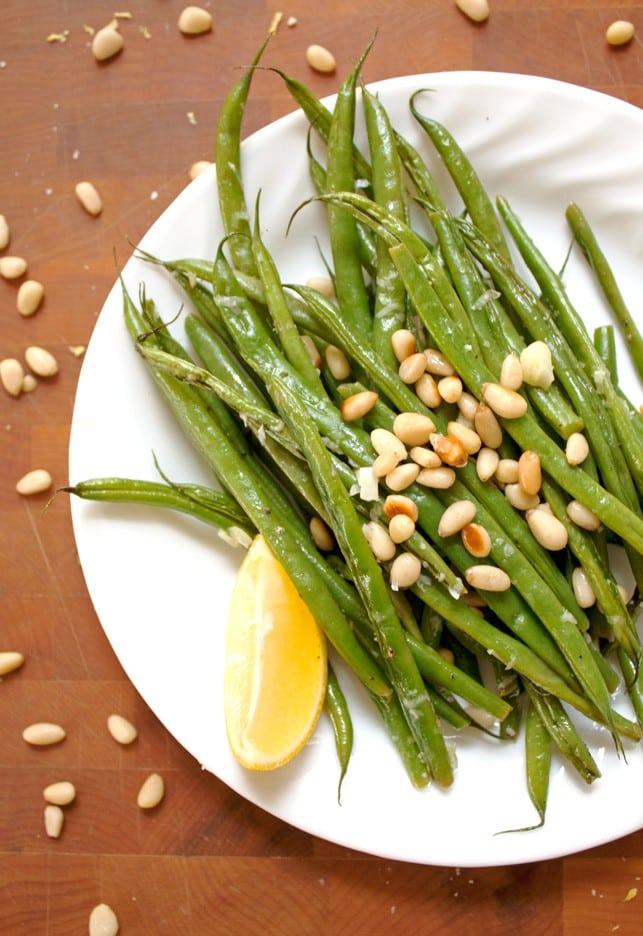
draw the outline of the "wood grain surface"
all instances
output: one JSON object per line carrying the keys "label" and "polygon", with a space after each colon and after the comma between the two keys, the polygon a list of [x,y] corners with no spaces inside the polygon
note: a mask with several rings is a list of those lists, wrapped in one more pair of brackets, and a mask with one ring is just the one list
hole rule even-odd
{"label": "wood grain surface", "polygon": [[[564,79],[643,106],[643,51],[639,37],[623,49],[608,48],[603,35],[612,19],[630,19],[643,37],[643,5],[592,0],[490,0],[491,16],[482,26],[465,19],[451,0],[293,0],[291,6],[257,0],[208,1],[215,27],[202,37],[186,38],[176,28],[182,0],[129,0],[120,26],[126,45],[119,57],[99,66],[90,53],[88,28],[105,26],[116,9],[97,0],[3,0],[0,36],[0,210],[11,226],[9,253],[27,258],[30,276],[44,283],[47,298],[35,316],[23,319],[16,311],[17,282],[0,281],[0,357],[22,357],[28,344],[45,346],[59,358],[60,374],[15,400],[0,389],[0,650],[20,650],[27,662],[0,684],[0,933],[9,936],[71,936],[86,933],[91,907],[103,901],[115,908],[123,936],[238,934],[266,936],[417,934],[568,936],[643,934],[643,831],[583,854],[527,865],[463,870],[392,862],[346,850],[290,827],[246,802],[193,761],[155,718],[126,677],[104,636],[86,590],[75,550],[68,503],[61,497],[43,514],[47,496],[19,497],[14,483],[32,467],[50,470],[56,487],[67,481],[67,446],[80,359],[69,348],[86,344],[114,278],[113,245],[135,243],[188,182],[188,169],[196,160],[213,158],[213,127],[222,99],[242,65],[249,63],[275,11],[283,9],[284,21],[268,59],[308,83],[319,94],[331,93],[376,29],[379,35],[368,62],[368,81],[414,72],[460,69],[513,71]],[[258,77],[243,125],[247,134],[293,108],[278,83]],[[58,840],[46,836],[43,821],[43,787],[56,779],[71,779],[79,790]],[[29,747],[20,736],[27,723],[57,721],[69,729],[65,743],[45,750]],[[168,792],[160,808],[148,815],[135,807],[136,791],[151,770],[164,776]],[[132,748],[119,748],[105,731],[105,719],[118,711],[136,723],[140,735]],[[103,215],[94,219],[82,211],[73,193],[80,178],[91,178],[105,199]],[[319,76],[306,67],[305,51],[310,42],[326,45],[337,58],[337,75]]]}

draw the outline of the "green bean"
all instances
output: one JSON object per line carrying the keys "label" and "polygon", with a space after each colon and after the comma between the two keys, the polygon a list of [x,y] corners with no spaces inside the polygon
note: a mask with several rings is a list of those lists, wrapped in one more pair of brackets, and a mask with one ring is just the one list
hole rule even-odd
{"label": "green bean", "polygon": [[594,332],[594,345],[599,356],[603,364],[606,368],[615,387],[618,387],[618,378],[616,352],[616,347],[614,333],[614,329],[612,325],[604,325],[596,328]]}
{"label": "green bean", "polygon": [[530,828],[540,828],[544,823],[549,792],[551,765],[551,739],[538,709],[533,703],[528,705],[525,726],[525,757],[527,788],[531,800],[538,814],[539,822]]}
{"label": "green bean", "polygon": [[327,684],[325,700],[325,709],[332,725],[335,741],[335,745],[340,767],[340,774],[337,789],[337,800],[339,805],[341,801],[341,787],[349,765],[353,747],[353,725],[347,701],[332,665],[329,662],[327,672]]}

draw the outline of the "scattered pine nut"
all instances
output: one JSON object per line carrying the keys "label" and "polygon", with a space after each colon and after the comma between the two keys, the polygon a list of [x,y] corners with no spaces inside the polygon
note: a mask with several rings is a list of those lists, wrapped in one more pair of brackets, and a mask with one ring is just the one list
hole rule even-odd
{"label": "scattered pine nut", "polygon": [[67,805],[74,801],[76,794],[76,790],[74,784],[69,781],[57,781],[47,786],[43,791],[43,795],[46,802],[60,807]]}
{"label": "scattered pine nut", "polygon": [[457,438],[449,434],[433,433],[430,440],[433,449],[445,464],[454,468],[464,467],[467,463],[468,459],[468,455],[461,441]]}
{"label": "scattered pine nut", "polygon": [[165,793],[165,787],[163,778],[157,773],[152,773],[146,778],[139,791],[137,797],[137,805],[142,809],[152,809],[159,805],[163,798]]}
{"label": "scattered pine nut", "polygon": [[10,673],[20,668],[24,663],[24,655],[17,651],[2,651],[0,654],[0,676],[8,675]]}
{"label": "scattered pine nut", "polygon": [[422,376],[426,370],[426,358],[422,352],[416,352],[410,355],[401,362],[398,370],[398,374],[401,380],[407,384],[415,384]]}
{"label": "scattered pine nut", "polygon": [[52,484],[52,478],[49,472],[44,469],[34,469],[23,476],[16,484],[16,492],[24,496],[34,495],[49,490]]}
{"label": "scattered pine nut", "polygon": [[412,587],[419,579],[421,572],[421,561],[414,553],[404,552],[397,556],[391,565],[390,574],[390,580],[391,588],[395,591]]}
{"label": "scattered pine nut", "polygon": [[400,544],[407,541],[411,537],[415,531],[415,522],[407,515],[403,513],[399,513],[391,518],[389,525],[389,534],[392,540],[396,544]]}
{"label": "scattered pine nut", "polygon": [[461,536],[462,542],[465,548],[470,554],[476,558],[484,558],[490,554],[492,545],[490,536],[487,530],[481,525],[477,523],[468,523],[461,529]]}
{"label": "scattered pine nut", "polygon": [[589,454],[589,445],[585,436],[581,433],[572,433],[567,440],[565,451],[566,458],[568,463],[575,466],[583,463]]}
{"label": "scattered pine nut", "polygon": [[59,805],[48,803],[44,809],[44,823],[47,836],[51,838],[59,838],[62,832],[64,821],[64,815],[63,811]]}
{"label": "scattered pine nut", "polygon": [[308,278],[305,285],[319,293],[326,298],[331,298],[335,297],[335,287],[332,279],[329,276],[315,275]]}
{"label": "scattered pine nut", "polygon": [[495,449],[499,448],[503,440],[503,431],[494,412],[488,405],[483,403],[478,406],[474,415],[474,426],[484,446],[491,449]]}
{"label": "scattered pine nut", "polygon": [[308,335],[302,335],[301,339],[309,355],[314,367],[318,370],[320,370],[322,365],[322,357],[313,339]]}
{"label": "scattered pine nut", "polygon": [[465,572],[465,578],[467,582],[471,587],[485,591],[490,591],[499,592],[508,590],[511,586],[511,580],[507,573],[503,570],[496,566],[490,565],[472,565]]}
{"label": "scattered pine nut", "polygon": [[405,445],[412,446],[423,446],[429,441],[431,434],[435,432],[436,427],[431,418],[419,413],[407,412],[403,412],[396,415],[393,424],[393,432]]}
{"label": "scattered pine nut", "polygon": [[520,354],[520,361],[522,368],[524,382],[531,386],[548,389],[554,379],[553,367],[550,349],[543,341],[534,341],[525,347]]}
{"label": "scattered pine nut", "polygon": [[537,452],[528,450],[522,452],[518,461],[518,482],[527,495],[536,495],[540,490],[542,483],[542,472],[540,458]]}
{"label": "scattered pine nut", "polygon": [[435,378],[427,372],[424,372],[414,385],[417,396],[427,407],[433,409],[438,407],[442,401]]}
{"label": "scattered pine nut", "polygon": [[342,417],[345,421],[353,421],[361,418],[369,412],[378,400],[378,395],[375,391],[366,390],[355,393],[341,402],[340,409]]}
{"label": "scattered pine nut", "polygon": [[4,250],[9,245],[10,239],[10,228],[7,220],[4,215],[0,214],[0,250]]}
{"label": "scattered pine nut", "polygon": [[91,45],[91,50],[95,59],[100,62],[108,60],[120,53],[124,45],[124,41],[123,37],[116,27],[110,24],[97,31],[93,37]]}
{"label": "scattered pine nut", "polygon": [[109,715],[107,721],[107,727],[110,734],[115,741],[123,745],[129,745],[136,739],[138,733],[136,727],[122,715],[113,713]]}
{"label": "scattered pine nut", "polygon": [[0,381],[6,392],[15,397],[19,396],[22,390],[24,375],[24,370],[21,363],[16,358],[5,358],[0,363]]}
{"label": "scattered pine nut", "polygon": [[376,453],[381,454],[392,451],[397,457],[398,462],[404,460],[407,456],[407,451],[406,447],[400,439],[392,432],[383,428],[378,428],[372,430],[370,434],[371,443]]}
{"label": "scattered pine nut", "polygon": [[506,484],[504,491],[505,497],[514,508],[520,511],[525,511],[536,508],[539,503],[539,498],[537,494],[530,494],[526,492],[518,482]]}
{"label": "scattered pine nut", "polygon": [[396,548],[390,536],[388,531],[383,525],[376,521],[369,521],[363,525],[362,530],[367,541],[376,559],[381,562],[385,562],[391,560],[395,556]]}
{"label": "scattered pine nut", "polygon": [[545,549],[552,551],[557,551],[566,547],[568,542],[568,533],[566,527],[551,513],[541,510],[527,510],[526,519],[532,533],[539,544]]}
{"label": "scattered pine nut", "polygon": [[390,491],[397,492],[402,491],[409,487],[417,479],[420,472],[420,466],[414,462],[406,462],[397,466],[385,476],[385,482]]}
{"label": "scattered pine nut", "polygon": [[88,932],[89,936],[117,936],[119,929],[119,922],[117,916],[109,905],[102,903],[95,906],[92,910],[89,917]]}
{"label": "scattered pine nut", "polygon": [[207,32],[212,29],[213,19],[211,14],[206,10],[197,6],[187,6],[181,13],[178,20],[178,29],[185,35],[199,35]]}
{"label": "scattered pine nut", "polygon": [[462,381],[455,375],[448,375],[440,379],[437,384],[440,395],[445,402],[450,403],[457,403],[463,391]]}
{"label": "scattered pine nut", "polygon": [[351,368],[350,363],[342,350],[334,345],[328,345],[325,352],[325,357],[326,363],[331,374],[335,380],[345,380],[351,375]]}
{"label": "scattered pine nut", "polygon": [[471,20],[478,23],[483,22],[489,17],[489,5],[487,0],[455,0],[455,4],[460,11]]}
{"label": "scattered pine nut", "polygon": [[391,335],[391,345],[394,354],[399,363],[409,356],[417,351],[417,344],[415,336],[409,329],[398,329]]}
{"label": "scattered pine nut", "polygon": [[44,722],[38,722],[28,726],[23,730],[22,737],[28,744],[36,746],[47,746],[59,743],[65,739],[66,733],[63,727],[54,723]]}
{"label": "scattered pine nut", "polygon": [[44,297],[44,288],[43,284],[35,280],[25,280],[21,285],[18,291],[16,303],[17,310],[22,317],[30,317],[37,311],[41,304]]}
{"label": "scattered pine nut", "polygon": [[476,454],[480,449],[482,445],[481,439],[476,431],[457,421],[450,421],[447,425],[447,435],[459,441],[467,454],[468,455]]}
{"label": "scattered pine nut", "polygon": [[6,279],[11,280],[21,277],[26,271],[28,266],[27,262],[24,258],[16,256],[4,256],[0,258],[0,276]]}
{"label": "scattered pine nut", "polygon": [[190,180],[193,180],[210,168],[214,164],[210,161],[206,160],[200,160],[193,163],[190,167],[189,172],[189,176]]}
{"label": "scattered pine nut", "polygon": [[590,509],[577,500],[571,500],[568,504],[566,510],[568,516],[571,521],[583,529],[590,531],[595,531],[601,528],[601,522],[598,516]]}
{"label": "scattered pine nut", "polygon": [[454,375],[455,372],[453,367],[445,357],[442,352],[437,349],[432,348],[428,348],[423,351],[426,361],[426,370],[433,375],[443,377]]}
{"label": "scattered pine nut", "polygon": [[479,452],[476,459],[476,470],[479,478],[483,481],[488,481],[496,474],[500,459],[496,450],[488,447],[482,447]]}
{"label": "scattered pine nut", "polygon": [[455,471],[447,465],[443,465],[435,468],[423,468],[417,476],[417,483],[423,486],[435,489],[445,490],[451,487],[455,482],[456,478]]}
{"label": "scattered pine nut", "polygon": [[309,522],[309,527],[313,541],[317,547],[323,552],[332,552],[335,546],[335,541],[332,532],[324,521],[318,517],[312,517]]}
{"label": "scattered pine nut", "polygon": [[507,484],[518,483],[519,472],[518,465],[518,460],[509,458],[503,458],[498,461],[497,467],[495,473],[495,477],[498,482],[502,484]]}
{"label": "scattered pine nut", "polygon": [[516,391],[511,390],[497,383],[489,382],[482,385],[482,392],[484,400],[497,415],[509,419],[518,418],[522,416],[526,413],[528,406],[527,399]]}
{"label": "scattered pine nut", "polygon": [[410,517],[414,523],[417,522],[419,513],[417,505],[411,498],[406,495],[398,493],[387,495],[383,505],[383,512],[387,517],[392,518],[398,515],[404,515]]}
{"label": "scattered pine nut", "polygon": [[378,455],[372,465],[373,474],[378,478],[383,478],[396,468],[401,460],[397,453],[391,449]]}
{"label": "scattered pine nut", "polygon": [[438,535],[441,537],[448,537],[454,535],[459,532],[468,524],[473,520],[476,512],[476,506],[474,502],[466,499],[461,499],[450,504],[443,512],[440,518],[438,526]]}
{"label": "scattered pine nut", "polygon": [[336,62],[335,58],[329,50],[322,46],[317,44],[311,44],[306,51],[306,59],[307,63],[314,71],[325,74],[331,74],[335,72],[336,68]]}
{"label": "scattered pine nut", "polygon": [[503,386],[516,391],[520,389],[523,381],[523,375],[520,357],[514,353],[509,353],[503,360],[501,367],[500,378],[500,382]]}
{"label": "scattered pine nut", "polygon": [[605,37],[608,44],[614,46],[619,46],[624,45],[631,41],[635,33],[635,28],[633,23],[623,20],[616,20],[609,25],[606,31]]}
{"label": "scattered pine nut", "polygon": [[22,388],[22,392],[27,393],[31,392],[36,389],[37,384],[37,380],[33,374],[28,373],[23,377]]}
{"label": "scattered pine nut", "polygon": [[103,205],[101,197],[94,185],[88,181],[80,181],[75,187],[75,193],[78,200],[81,205],[87,213],[94,217],[99,216],[103,209]]}
{"label": "scattered pine nut", "polygon": [[30,346],[25,351],[25,360],[30,369],[39,377],[51,377],[56,375],[59,369],[58,362],[52,353],[41,347],[37,346]]}
{"label": "scattered pine nut", "polygon": [[409,451],[409,455],[413,461],[417,462],[422,468],[438,468],[442,463],[440,456],[433,450],[423,446],[413,446]]}
{"label": "scattered pine nut", "polygon": [[473,423],[475,421],[475,417],[479,404],[477,399],[467,391],[463,391],[457,401],[458,408],[463,417]]}

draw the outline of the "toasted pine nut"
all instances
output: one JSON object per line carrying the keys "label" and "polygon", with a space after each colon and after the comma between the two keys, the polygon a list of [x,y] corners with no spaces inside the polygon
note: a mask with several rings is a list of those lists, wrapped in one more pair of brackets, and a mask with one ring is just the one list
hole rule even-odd
{"label": "toasted pine nut", "polygon": [[342,401],[340,405],[340,410],[342,417],[345,421],[353,421],[361,418],[371,410],[377,401],[378,395],[375,391],[365,390],[356,393]]}
{"label": "toasted pine nut", "polygon": [[330,74],[336,70],[336,62],[335,58],[329,50],[322,46],[317,44],[311,44],[306,51],[306,60],[308,64],[313,70],[321,73]]}
{"label": "toasted pine nut", "polygon": [[38,309],[44,297],[44,286],[39,282],[35,280],[25,280],[21,285],[17,294],[16,304],[17,310],[22,317],[31,317]]}
{"label": "toasted pine nut", "polygon": [[483,481],[489,481],[494,475],[498,467],[500,459],[496,450],[488,447],[482,447],[479,452],[476,459],[476,470],[479,478]]}
{"label": "toasted pine nut", "polygon": [[534,495],[539,492],[542,484],[542,472],[540,458],[536,452],[529,450],[525,450],[521,455],[518,461],[518,482],[524,491],[530,495]]}
{"label": "toasted pine nut", "polygon": [[343,350],[333,345],[328,345],[325,352],[325,360],[331,374],[337,380],[345,380],[351,375],[351,366]]}
{"label": "toasted pine nut", "polygon": [[493,410],[486,404],[480,404],[477,408],[474,418],[474,426],[484,446],[488,448],[495,449],[499,448],[503,440],[503,431]]}
{"label": "toasted pine nut", "polygon": [[74,784],[69,781],[57,781],[47,786],[43,791],[43,796],[46,802],[58,806],[62,806],[67,805],[74,801],[76,794],[76,790]]}
{"label": "toasted pine nut", "polygon": [[398,329],[391,335],[391,345],[394,354],[399,363],[417,351],[417,342],[415,336],[410,330],[404,329]]}
{"label": "toasted pine nut", "polygon": [[480,437],[476,431],[457,421],[450,421],[447,425],[447,435],[456,439],[461,443],[467,455],[472,455],[477,453],[481,447],[482,443]]}
{"label": "toasted pine nut", "polygon": [[421,446],[425,445],[436,428],[431,418],[422,414],[410,412],[399,413],[394,419],[393,428],[394,433],[405,445],[412,446]]}
{"label": "toasted pine nut", "polygon": [[633,23],[623,20],[616,20],[609,25],[606,31],[605,37],[608,44],[614,46],[624,45],[631,41],[635,33],[635,28]]}
{"label": "toasted pine nut", "polygon": [[51,377],[57,375],[59,368],[58,363],[53,354],[45,349],[38,346],[30,346],[25,351],[25,360],[30,369],[39,377]]}
{"label": "toasted pine nut", "polygon": [[489,16],[489,7],[488,0],[455,0],[456,7],[470,19],[475,22],[484,22]]}
{"label": "toasted pine nut", "polygon": [[420,472],[420,467],[417,463],[411,462],[407,462],[397,465],[394,469],[385,476],[385,482],[390,491],[398,492],[406,489],[416,480]]}
{"label": "toasted pine nut", "polygon": [[378,478],[384,477],[394,470],[401,461],[397,453],[391,449],[377,456],[372,465],[373,474]]}
{"label": "toasted pine nut", "polygon": [[124,745],[130,745],[137,737],[138,733],[136,728],[130,721],[120,714],[115,713],[108,715],[107,722],[107,729],[114,740],[118,743]]}
{"label": "toasted pine nut", "polygon": [[421,562],[419,558],[412,553],[404,552],[397,556],[391,565],[390,574],[390,580],[391,588],[395,591],[413,586],[419,578],[421,573]]}
{"label": "toasted pine nut", "polygon": [[118,29],[111,24],[96,31],[92,39],[91,49],[94,57],[97,61],[105,61],[117,55],[122,49],[124,45],[124,40]]}
{"label": "toasted pine nut", "polygon": [[329,276],[313,275],[306,280],[306,285],[312,289],[316,290],[320,294],[329,299],[335,297],[335,288],[333,280]]}
{"label": "toasted pine nut", "polygon": [[400,462],[407,457],[407,451],[406,447],[396,435],[388,430],[379,427],[371,431],[370,437],[373,447],[378,454],[382,454],[386,452],[394,452]]}
{"label": "toasted pine nut", "polygon": [[78,200],[85,211],[92,216],[96,217],[101,214],[103,207],[102,198],[93,184],[88,181],[80,181],[75,187],[75,193]]}
{"label": "toasted pine nut", "polygon": [[489,555],[492,545],[490,536],[487,530],[481,525],[477,523],[469,523],[462,528],[461,535],[462,543],[469,553],[476,558],[484,558]]}
{"label": "toasted pine nut", "polygon": [[140,788],[137,797],[137,805],[142,809],[152,809],[159,805],[164,796],[165,790],[165,786],[163,778],[157,773],[151,773],[146,779]]}
{"label": "toasted pine nut", "polygon": [[518,355],[514,353],[510,353],[504,358],[501,366],[500,379],[500,383],[506,388],[517,391],[521,387],[523,380],[522,366]]}
{"label": "toasted pine nut", "polygon": [[579,607],[584,608],[592,607],[596,601],[596,596],[587,576],[583,568],[579,566],[573,569],[571,578],[573,591]]}
{"label": "toasted pine nut", "polygon": [[10,239],[10,228],[7,220],[4,215],[0,214],[0,250],[4,250],[9,245]]}
{"label": "toasted pine nut", "polygon": [[395,556],[396,548],[390,536],[388,531],[383,525],[376,521],[369,521],[363,525],[362,529],[365,537],[376,559],[381,562],[385,562],[391,560]]}
{"label": "toasted pine nut", "polygon": [[536,508],[539,503],[539,498],[537,494],[528,494],[518,482],[506,484],[504,492],[506,498],[512,506],[518,510],[523,511]]}
{"label": "toasted pine nut", "polygon": [[317,548],[324,552],[330,552],[334,549],[335,541],[330,529],[324,521],[318,517],[312,517],[309,522],[309,527],[313,541]]}
{"label": "toasted pine nut", "polygon": [[44,820],[45,830],[48,837],[57,839],[61,835],[64,823],[64,815],[63,811],[59,805],[48,803],[44,809]]}
{"label": "toasted pine nut", "polygon": [[475,423],[475,415],[479,405],[480,405],[477,399],[472,394],[467,391],[463,391],[457,401],[458,407],[462,415],[472,423]]}
{"label": "toasted pine nut", "polygon": [[554,379],[553,367],[550,349],[543,341],[534,341],[528,345],[521,351],[520,360],[522,367],[524,382],[531,386],[548,389]]}
{"label": "toasted pine nut", "polygon": [[566,510],[569,519],[578,526],[589,531],[595,531],[601,528],[601,522],[598,516],[590,509],[577,500],[571,500],[568,504]]}
{"label": "toasted pine nut", "polygon": [[31,724],[24,729],[22,733],[23,740],[32,745],[37,746],[47,746],[61,742],[66,737],[66,733],[63,727],[54,723],[42,722]]}
{"label": "toasted pine nut", "polygon": [[398,515],[404,515],[409,517],[415,523],[418,519],[418,508],[415,502],[409,496],[402,494],[397,493],[393,494],[389,494],[386,498],[383,505],[383,512],[387,517],[392,518]]}
{"label": "toasted pine nut", "polygon": [[177,24],[181,33],[185,35],[199,35],[212,30],[213,19],[211,14],[207,10],[197,6],[188,6],[181,11]]}
{"label": "toasted pine nut", "polygon": [[467,582],[471,587],[485,591],[503,592],[509,589],[511,585],[511,580],[507,573],[503,570],[496,566],[490,565],[472,565],[465,572],[465,578]]}
{"label": "toasted pine nut", "polygon": [[446,647],[439,647],[437,652],[448,662],[452,664],[455,662],[455,657],[453,651]]}
{"label": "toasted pine nut", "polygon": [[415,384],[420,378],[426,370],[426,360],[423,352],[416,352],[403,360],[398,369],[398,373],[401,380],[407,384]]}
{"label": "toasted pine nut", "polygon": [[440,518],[438,526],[438,535],[441,537],[449,537],[459,532],[468,524],[473,520],[476,512],[476,506],[474,502],[466,499],[462,499],[452,503],[445,509]]}
{"label": "toasted pine nut", "polygon": [[456,477],[455,471],[447,465],[443,465],[435,468],[423,468],[417,477],[417,483],[433,489],[447,489],[455,483]]}
{"label": "toasted pine nut", "polygon": [[6,392],[15,397],[19,396],[22,390],[24,375],[24,370],[22,365],[16,358],[5,358],[0,363],[0,381]]}
{"label": "toasted pine nut", "polygon": [[435,409],[441,404],[442,400],[435,380],[433,376],[426,372],[415,382],[414,389],[419,399],[429,408]]}
{"label": "toasted pine nut", "polygon": [[206,171],[214,164],[208,160],[197,160],[190,167],[188,173],[190,180],[193,180]]}
{"label": "toasted pine nut", "polygon": [[424,352],[426,360],[426,370],[431,374],[443,377],[453,375],[455,372],[453,367],[439,350],[432,348],[427,348]]}
{"label": "toasted pine nut", "polygon": [[528,406],[526,398],[517,392],[502,386],[501,384],[489,382],[482,385],[482,393],[485,401],[497,415],[509,419],[518,418],[522,416],[526,413]]}
{"label": "toasted pine nut", "polygon": [[20,668],[24,663],[24,655],[17,651],[2,651],[0,654],[0,676],[8,675],[10,673]]}
{"label": "toasted pine nut", "polygon": [[462,382],[456,375],[450,375],[441,378],[437,384],[439,392],[443,400],[448,403],[457,403],[463,391]]}
{"label": "toasted pine nut", "polygon": [[508,458],[504,458],[499,460],[495,474],[496,480],[502,484],[508,484],[517,483],[519,475],[518,464],[518,460]]}
{"label": "toasted pine nut", "polygon": [[34,469],[23,476],[16,484],[16,492],[24,496],[28,496],[33,495],[47,491],[52,486],[52,479],[50,473],[44,469]]}
{"label": "toasted pine nut", "polygon": [[119,922],[117,916],[109,905],[102,903],[95,906],[90,913],[89,922],[89,936],[117,936],[119,929]]}
{"label": "toasted pine nut", "polygon": [[411,459],[424,468],[434,468],[439,467],[442,463],[440,456],[433,450],[423,446],[414,446],[408,451]]}
{"label": "toasted pine nut", "polygon": [[583,463],[589,454],[589,445],[585,436],[581,433],[576,432],[570,435],[566,442],[565,454],[568,463],[575,466]]}
{"label": "toasted pine nut", "polygon": [[449,434],[434,433],[431,437],[430,441],[434,450],[445,464],[454,467],[462,467],[468,462],[468,455],[461,441],[455,437]]}
{"label": "toasted pine nut", "polygon": [[403,513],[399,513],[392,517],[389,524],[389,534],[392,540],[396,545],[404,542],[410,538],[415,531],[415,523],[410,517]]}
{"label": "toasted pine nut", "polygon": [[318,370],[320,370],[322,365],[322,357],[313,339],[308,335],[302,335],[301,339],[307,351],[313,366]]}
{"label": "toasted pine nut", "polygon": [[26,272],[28,264],[24,258],[16,256],[4,256],[0,258],[0,276],[6,279],[11,280],[19,278]]}
{"label": "toasted pine nut", "polygon": [[568,533],[563,523],[558,520],[553,514],[540,510],[528,510],[525,516],[530,529],[535,538],[542,547],[548,550],[555,551],[565,548],[568,542]]}

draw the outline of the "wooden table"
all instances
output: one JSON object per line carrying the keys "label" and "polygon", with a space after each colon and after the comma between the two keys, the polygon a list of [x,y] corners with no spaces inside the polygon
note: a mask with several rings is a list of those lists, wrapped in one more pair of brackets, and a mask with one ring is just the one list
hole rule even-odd
{"label": "wooden table", "polygon": [[[46,299],[35,317],[22,319],[16,311],[16,283],[0,281],[0,357],[20,357],[28,344],[51,349],[60,361],[60,375],[15,400],[0,390],[0,650],[22,650],[26,664],[1,681],[0,733],[0,932],[9,936],[66,936],[86,932],[90,909],[103,900],[117,911],[123,934],[303,934],[456,933],[638,936],[643,930],[643,832],[569,858],[519,866],[466,870],[397,863],[346,850],[290,827],[243,800],[194,762],[156,720],[122,671],[95,616],[77,560],[67,500],[59,498],[43,516],[46,494],[24,499],[15,492],[15,481],[33,467],[49,469],[56,487],[66,481],[70,419],[81,359],[69,349],[87,343],[114,276],[113,245],[136,241],[186,184],[191,164],[212,157],[213,122],[238,65],[249,63],[278,5],[252,0],[213,5],[214,29],[189,40],[176,29],[181,0],[131,0],[120,24],[126,48],[118,58],[99,66],[91,56],[88,28],[107,24],[115,8],[90,0],[81,4],[4,0],[0,41],[0,209],[11,225],[10,253],[28,258],[29,275],[45,284]],[[606,46],[603,33],[612,20],[626,16],[643,32],[642,4],[569,0],[491,0],[492,14],[483,26],[468,21],[449,0],[299,1],[283,8],[284,21],[269,59],[308,82],[318,94],[330,93],[376,29],[380,32],[368,62],[369,80],[428,70],[489,69],[555,77],[643,105],[643,54],[640,38],[620,50]],[[60,777],[73,780],[79,791],[59,840],[45,836],[42,788]],[[258,80],[247,112],[246,133],[293,109],[277,83]],[[167,798],[154,815],[133,813],[126,806],[151,770],[167,779]],[[27,746],[20,734],[27,723],[45,719],[70,728],[65,744],[43,751]],[[128,715],[140,730],[134,749],[116,749],[103,724],[112,710]],[[305,48],[315,41],[333,50],[339,67],[336,76],[314,75],[305,63]],[[91,178],[105,201],[98,219],[85,215],[74,197],[74,184]]]}

